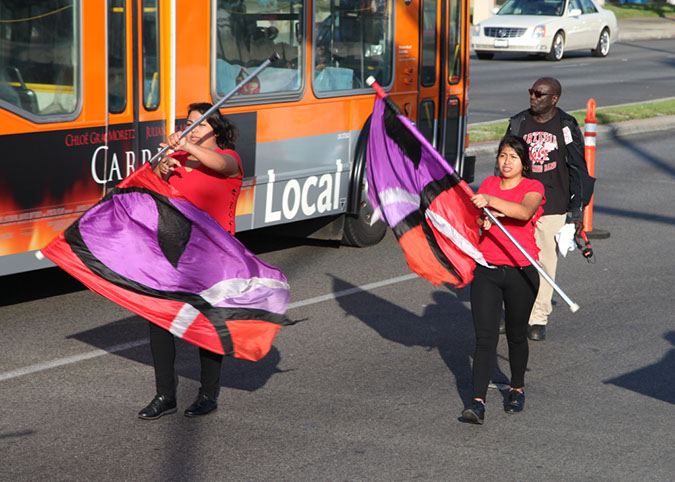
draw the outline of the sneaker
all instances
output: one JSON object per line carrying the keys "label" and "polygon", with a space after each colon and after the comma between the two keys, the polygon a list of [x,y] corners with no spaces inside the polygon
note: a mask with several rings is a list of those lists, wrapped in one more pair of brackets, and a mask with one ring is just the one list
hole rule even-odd
{"label": "sneaker", "polygon": [[474,424],[483,424],[485,411],[485,406],[483,402],[474,399],[469,407],[465,409],[462,413],[462,418]]}
{"label": "sneaker", "polygon": [[504,408],[505,412],[512,414],[520,412],[524,409],[524,403],[525,397],[524,392],[515,389],[511,389],[509,392],[507,402]]}

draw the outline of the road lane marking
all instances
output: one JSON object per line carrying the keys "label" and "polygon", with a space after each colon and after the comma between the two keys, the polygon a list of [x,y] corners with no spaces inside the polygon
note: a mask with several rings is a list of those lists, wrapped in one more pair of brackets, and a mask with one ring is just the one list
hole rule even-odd
{"label": "road lane marking", "polygon": [[[103,349],[99,349],[77,355],[62,358],[13,370],[8,372],[0,373],[0,382],[67,365],[130,349],[149,344],[149,339],[146,338],[122,344],[116,345]],[[292,303],[288,305],[287,310],[293,309],[319,303],[362,292],[372,291],[378,288],[418,278],[415,273],[406,275],[360,286]]]}

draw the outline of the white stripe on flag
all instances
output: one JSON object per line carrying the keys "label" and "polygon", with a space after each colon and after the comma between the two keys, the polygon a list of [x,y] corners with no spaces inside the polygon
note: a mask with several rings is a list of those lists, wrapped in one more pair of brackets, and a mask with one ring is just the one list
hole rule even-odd
{"label": "white stripe on flag", "polygon": [[191,305],[186,303],[183,306],[175,317],[169,330],[173,334],[181,339],[184,334],[200,313],[200,312]]}
{"label": "white stripe on flag", "polygon": [[281,281],[269,278],[263,278],[253,277],[249,279],[243,278],[234,278],[221,281],[200,293],[203,298],[212,305],[215,305],[223,300],[237,298],[246,294],[260,287],[290,291],[289,285]]}
{"label": "white stripe on flag", "polygon": [[454,243],[455,245],[478,263],[487,267],[487,263],[480,251],[476,248],[465,238],[443,217],[427,208],[425,215],[439,231]]}
{"label": "white stripe on flag", "polygon": [[377,194],[380,204],[374,211],[373,215],[372,215],[370,224],[372,225],[382,217],[383,207],[395,204],[404,203],[413,205],[415,208],[419,208],[421,200],[420,196],[409,192],[401,188],[390,188],[378,193]]}

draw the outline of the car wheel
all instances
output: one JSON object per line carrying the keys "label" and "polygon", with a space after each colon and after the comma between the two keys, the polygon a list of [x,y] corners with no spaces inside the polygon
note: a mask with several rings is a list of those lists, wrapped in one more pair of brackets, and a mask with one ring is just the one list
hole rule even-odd
{"label": "car wheel", "polygon": [[494,56],[494,54],[493,53],[485,52],[476,52],[478,59],[483,60],[491,60]]}
{"label": "car wheel", "polygon": [[591,51],[593,56],[598,57],[607,57],[610,47],[610,35],[608,29],[603,29],[600,35],[596,48]]}
{"label": "car wheel", "polygon": [[551,47],[550,52],[546,55],[547,60],[554,61],[560,61],[564,54],[565,45],[564,44],[564,37],[562,33],[558,32],[554,37]]}

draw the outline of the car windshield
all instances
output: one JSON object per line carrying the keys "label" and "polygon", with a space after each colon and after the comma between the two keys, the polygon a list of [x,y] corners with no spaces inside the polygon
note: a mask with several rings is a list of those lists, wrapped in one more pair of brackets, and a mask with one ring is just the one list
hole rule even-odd
{"label": "car windshield", "polygon": [[534,15],[557,16],[561,16],[563,13],[565,5],[565,0],[510,0],[499,10],[498,15]]}

